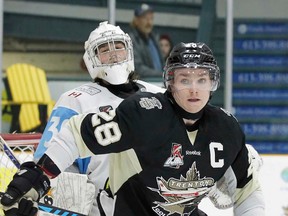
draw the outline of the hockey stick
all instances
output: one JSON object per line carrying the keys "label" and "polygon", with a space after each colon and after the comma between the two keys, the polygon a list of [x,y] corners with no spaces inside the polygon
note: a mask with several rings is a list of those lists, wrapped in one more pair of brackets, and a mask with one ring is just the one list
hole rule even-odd
{"label": "hockey stick", "polygon": [[[80,213],[75,212],[68,210],[53,206],[41,203],[38,203],[38,207],[39,211],[41,211],[53,214],[53,215],[66,216],[86,216]],[[1,198],[4,194],[3,192],[0,192],[0,200]]]}
{"label": "hockey stick", "polygon": [[[38,205],[39,210],[42,211],[54,214],[54,215],[69,216],[86,216],[82,214],[75,212],[57,207],[45,204],[39,202]],[[4,152],[12,162],[17,168],[18,170],[20,167],[20,163],[6,142],[2,137],[0,134],[0,142],[3,147]],[[5,193],[1,192],[0,193],[0,200],[3,195]]]}
{"label": "hockey stick", "polygon": [[3,149],[5,153],[11,161],[17,168],[18,169],[20,168],[20,164],[18,160],[15,156],[13,152],[5,141],[0,134],[0,141],[3,147]]}

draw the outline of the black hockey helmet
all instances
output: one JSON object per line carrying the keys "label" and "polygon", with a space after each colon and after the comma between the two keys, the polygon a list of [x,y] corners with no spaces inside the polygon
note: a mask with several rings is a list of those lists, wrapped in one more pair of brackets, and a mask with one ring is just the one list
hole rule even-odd
{"label": "black hockey helmet", "polygon": [[209,70],[209,75],[212,82],[211,92],[216,91],[220,84],[220,70],[214,57],[212,51],[206,44],[201,42],[195,43],[184,43],[182,42],[174,46],[169,56],[166,61],[164,69],[164,75],[163,73],[164,83],[165,87],[169,90],[171,90],[171,85],[173,85],[174,75],[174,71],[178,68],[201,68]]}

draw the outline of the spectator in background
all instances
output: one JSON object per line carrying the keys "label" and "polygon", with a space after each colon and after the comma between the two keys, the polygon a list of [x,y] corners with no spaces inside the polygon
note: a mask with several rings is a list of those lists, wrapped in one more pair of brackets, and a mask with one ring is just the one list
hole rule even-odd
{"label": "spectator in background", "polygon": [[134,46],[134,50],[135,70],[142,78],[147,77],[162,77],[162,72],[164,61],[160,48],[159,43],[159,38],[152,31],[154,23],[154,11],[152,7],[146,4],[143,4],[139,6],[141,7],[137,7],[134,12],[134,16],[133,20],[131,24],[131,31],[129,34],[132,40]]}
{"label": "spectator in background", "polygon": [[159,42],[161,51],[165,61],[166,61],[167,57],[168,57],[171,50],[172,50],[173,44],[173,43],[170,37],[166,34],[162,34],[160,37]]}

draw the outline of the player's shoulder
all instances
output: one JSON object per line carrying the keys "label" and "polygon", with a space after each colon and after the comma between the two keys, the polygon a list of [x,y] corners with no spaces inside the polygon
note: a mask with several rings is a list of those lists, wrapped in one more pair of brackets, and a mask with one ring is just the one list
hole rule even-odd
{"label": "player's shoulder", "polygon": [[211,105],[207,105],[205,108],[204,116],[206,124],[207,122],[209,126],[210,127],[214,129],[217,128],[218,132],[222,134],[226,134],[225,136],[227,135],[227,131],[229,131],[229,134],[234,136],[235,137],[241,136],[243,135],[243,131],[238,121],[234,115],[230,112],[221,107],[219,107]]}
{"label": "player's shoulder", "polygon": [[205,107],[206,115],[207,115],[214,119],[214,121],[226,122],[237,123],[238,125],[238,120],[236,118],[232,113],[221,107],[209,104]]}
{"label": "player's shoulder", "polygon": [[161,84],[154,84],[146,82],[142,80],[138,80],[134,82],[136,82],[136,83],[139,87],[141,92],[152,92],[156,93],[159,92],[163,92],[161,93],[165,92],[166,89],[161,86]]}
{"label": "player's shoulder", "polygon": [[126,99],[125,100],[129,101],[129,99],[133,101],[138,101],[142,99],[140,98],[156,98],[160,100],[163,100],[164,96],[163,92],[154,92],[144,91],[140,91]]}
{"label": "player's shoulder", "polygon": [[62,94],[61,97],[67,98],[71,98],[81,100],[81,99],[89,97],[102,96],[108,90],[104,87],[103,87],[97,83],[92,82],[88,82],[88,83],[83,84],[67,91]]}
{"label": "player's shoulder", "polygon": [[60,96],[56,103],[55,108],[60,107],[67,107],[67,108],[76,110],[79,112],[83,112],[81,111],[88,109],[86,108],[96,107],[100,102],[101,101],[107,101],[107,98],[109,98],[108,94],[112,94],[107,90],[108,89],[99,85],[100,84],[89,82],[91,83],[86,83],[67,91]]}
{"label": "player's shoulder", "polygon": [[152,109],[155,108],[159,109],[160,107],[162,110],[163,105],[166,101],[165,99],[165,95],[161,92],[156,93],[150,92],[137,92],[136,94],[132,95],[123,101],[119,106],[120,107],[131,107],[129,108],[136,107],[148,109]]}

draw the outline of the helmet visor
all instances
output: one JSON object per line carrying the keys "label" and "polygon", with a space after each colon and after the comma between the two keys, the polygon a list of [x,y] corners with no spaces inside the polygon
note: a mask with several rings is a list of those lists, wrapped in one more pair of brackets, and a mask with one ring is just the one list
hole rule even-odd
{"label": "helmet visor", "polygon": [[207,65],[190,64],[183,66],[183,65],[170,68],[166,71],[166,86],[170,86],[171,91],[178,91],[186,89],[194,89],[200,91],[214,91],[217,89],[218,83],[213,75],[214,73],[215,75],[215,68],[211,66]]}

